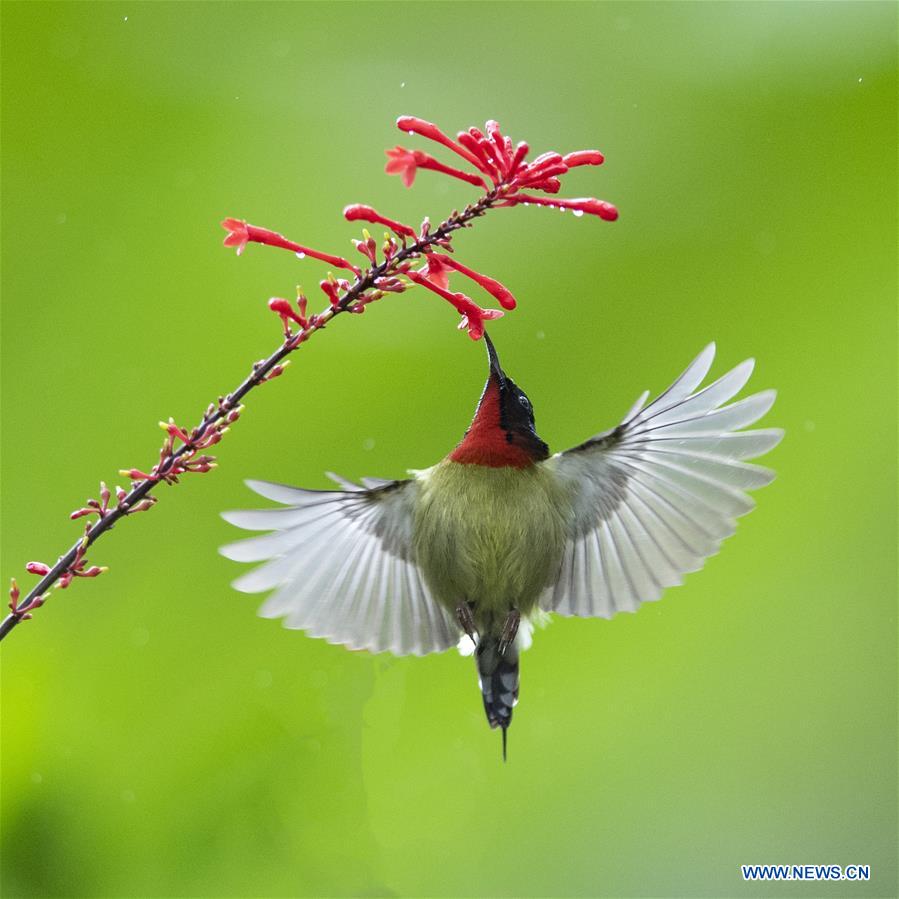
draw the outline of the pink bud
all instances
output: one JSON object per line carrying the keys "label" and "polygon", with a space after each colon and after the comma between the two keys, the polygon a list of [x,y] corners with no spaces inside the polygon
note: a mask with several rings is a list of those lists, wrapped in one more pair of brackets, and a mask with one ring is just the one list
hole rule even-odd
{"label": "pink bud", "polygon": [[43,563],[33,561],[26,564],[26,569],[29,573],[41,576],[47,575],[51,570],[49,566]]}

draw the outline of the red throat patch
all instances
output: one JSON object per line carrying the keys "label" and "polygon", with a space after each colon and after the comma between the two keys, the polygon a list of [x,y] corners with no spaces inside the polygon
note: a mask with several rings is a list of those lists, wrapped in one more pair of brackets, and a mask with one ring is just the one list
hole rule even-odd
{"label": "red throat patch", "polygon": [[501,427],[500,393],[498,381],[492,377],[486,388],[471,425],[461,442],[449,456],[449,460],[463,464],[473,464],[491,467],[508,467],[523,468],[533,464],[534,458],[528,450],[509,439],[509,433]]}

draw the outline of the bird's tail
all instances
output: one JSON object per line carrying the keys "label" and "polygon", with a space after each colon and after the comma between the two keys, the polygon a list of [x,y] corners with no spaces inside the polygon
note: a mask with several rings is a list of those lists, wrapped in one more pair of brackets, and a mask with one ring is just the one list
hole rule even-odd
{"label": "bird's tail", "polygon": [[501,727],[503,734],[503,756],[505,761],[506,751],[506,732],[511,723],[512,711],[517,701],[519,693],[519,661],[518,650],[513,641],[501,654],[499,638],[483,636],[479,642],[475,653],[480,685],[487,719],[492,728]]}

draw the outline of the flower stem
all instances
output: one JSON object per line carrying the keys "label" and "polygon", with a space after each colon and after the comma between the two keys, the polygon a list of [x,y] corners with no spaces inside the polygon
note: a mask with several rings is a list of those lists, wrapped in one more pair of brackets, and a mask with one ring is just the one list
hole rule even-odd
{"label": "flower stem", "polygon": [[195,445],[227,418],[250,392],[261,384],[286,357],[338,315],[349,310],[356,299],[375,286],[376,280],[392,275],[403,262],[416,257],[482,215],[502,198],[502,190],[493,189],[460,212],[455,212],[438,227],[402,249],[390,258],[357,275],[338,302],[311,318],[306,328],[286,336],[279,347],[266,358],[253,366],[251,373],[232,391],[211,407],[192,434],[191,440],[167,456],[158,467],[152,478],[139,481],[116,505],[94,522],[17,606],[0,624],[0,640],[4,639],[19,623],[29,617],[27,610],[59,581],[88,546],[92,545],[118,522],[133,512],[136,505],[148,497],[182,457],[195,451]]}

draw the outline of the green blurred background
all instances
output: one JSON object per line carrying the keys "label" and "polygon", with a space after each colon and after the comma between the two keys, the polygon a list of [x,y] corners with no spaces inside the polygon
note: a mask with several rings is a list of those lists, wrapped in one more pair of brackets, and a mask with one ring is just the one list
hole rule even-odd
{"label": "green blurred background", "polygon": [[[397,114],[418,114],[453,130],[494,117],[537,151],[600,147],[607,164],[568,175],[565,194],[610,199],[623,213],[615,225],[534,208],[498,211],[456,240],[459,258],[507,283],[521,307],[492,327],[506,367],[534,400],[541,434],[558,450],[614,423],[643,388],[662,389],[710,338],[719,342],[718,374],[750,354],[759,360],[754,386],[781,391],[766,424],[786,427],[787,439],[768,459],[780,474],[718,558],[659,603],[613,621],[556,620],[527,655],[507,766],[483,717],[472,662],[453,653],[416,660],[352,653],[255,617],[257,601],[228,588],[239,567],[215,554],[235,534],[217,512],[254,503],[241,481],[248,475],[324,487],[323,471],[392,477],[439,460],[465,430],[485,375],[484,349],[457,332],[448,306],[416,290],[328,328],[297,355],[288,376],[252,396],[246,416],[221,447],[219,471],[162,491],[158,508],[121,526],[90,555],[111,572],[54,598],[3,645],[3,896],[894,896],[896,892],[895,320],[897,11],[893,3],[743,4],[3,3],[3,575],[19,575],[28,559],[54,559],[79,532],[66,515],[121,467],[152,465],[162,416],[188,422],[280,339],[264,300],[323,277],[321,265],[254,245],[239,259],[221,247],[220,219],[238,215],[330,252],[351,252],[342,206],[363,201],[399,218],[439,220],[473,192],[426,172],[409,192],[383,173],[383,149],[405,139],[392,126]],[[740,863],[868,863],[873,879],[863,884],[743,884]]]}

